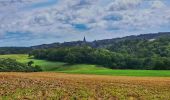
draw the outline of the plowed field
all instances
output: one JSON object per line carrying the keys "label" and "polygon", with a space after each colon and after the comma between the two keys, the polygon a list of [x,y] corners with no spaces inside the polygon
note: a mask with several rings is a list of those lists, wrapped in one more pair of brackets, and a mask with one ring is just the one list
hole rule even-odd
{"label": "plowed field", "polygon": [[135,77],[114,76],[92,75],[81,75],[77,74],[75,75],[71,74],[53,73],[45,72],[41,72],[43,73],[0,73],[0,100],[55,100],[170,100],[170,78],[158,77]]}

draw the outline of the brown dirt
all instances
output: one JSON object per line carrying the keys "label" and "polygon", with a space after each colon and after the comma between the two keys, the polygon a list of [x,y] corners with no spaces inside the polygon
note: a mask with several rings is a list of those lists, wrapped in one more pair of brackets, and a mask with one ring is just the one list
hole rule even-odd
{"label": "brown dirt", "polygon": [[42,73],[0,73],[0,100],[14,100],[12,99],[21,100],[75,100],[170,100],[170,78],[156,77],[131,77],[113,76],[91,75],[76,75],[72,74],[54,73],[40,72]]}

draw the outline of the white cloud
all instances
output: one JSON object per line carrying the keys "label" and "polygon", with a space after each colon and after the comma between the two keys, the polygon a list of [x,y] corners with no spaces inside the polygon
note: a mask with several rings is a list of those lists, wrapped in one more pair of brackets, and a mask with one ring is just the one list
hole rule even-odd
{"label": "white cloud", "polygon": [[115,1],[111,3],[108,7],[108,10],[114,11],[125,10],[136,8],[138,5],[139,7],[139,5],[141,2],[141,0],[115,0]]}
{"label": "white cloud", "polygon": [[155,0],[151,2],[151,8],[154,9],[158,9],[166,7],[166,6],[163,1],[159,0]]}
{"label": "white cloud", "polygon": [[[68,36],[80,34],[85,33],[72,26],[78,24],[84,24],[89,30],[84,31],[90,34],[98,34],[113,33],[114,37],[114,31],[125,32],[129,33],[129,32],[134,30],[137,31],[145,31],[156,28],[157,29],[164,25],[170,24],[170,11],[168,5],[166,8],[163,2],[158,0],[152,2],[150,7],[146,7],[141,8],[142,4],[146,3],[150,4],[151,3],[141,0],[110,0],[110,2],[104,3],[104,0],[59,0],[57,4],[51,6],[33,9],[22,9],[33,4],[40,2],[42,0],[30,0],[28,3],[28,0],[13,0],[16,2],[11,3],[12,0],[7,0],[9,1],[5,5],[0,7],[0,12],[4,12],[0,16],[0,33],[11,32],[21,32],[30,33],[38,35],[47,34],[59,36]],[[4,3],[0,2],[1,6]],[[101,1],[103,3],[101,6]],[[43,0],[44,2],[47,0]],[[159,8],[164,8],[162,9]]]}

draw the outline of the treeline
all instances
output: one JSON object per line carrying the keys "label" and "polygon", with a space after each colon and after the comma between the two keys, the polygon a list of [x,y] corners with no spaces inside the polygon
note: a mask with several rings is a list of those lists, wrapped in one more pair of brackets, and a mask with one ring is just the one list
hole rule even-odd
{"label": "treeline", "polygon": [[35,72],[42,71],[40,67],[38,66],[32,66],[33,62],[31,61],[27,63],[29,64],[26,64],[20,63],[15,60],[11,59],[7,58],[9,59],[1,58],[0,59],[0,72]]}
{"label": "treeline", "polygon": [[99,49],[93,48],[86,46],[82,46],[84,47],[69,47],[54,49],[47,49],[35,50],[28,55],[33,56],[37,59],[43,59],[51,61],[57,61],[66,62],[72,64],[82,63],[91,64],[95,64],[100,65],[114,69],[146,69],[165,70],[170,69],[170,59],[169,59],[165,57],[140,57],[133,55],[130,53],[123,53],[120,51],[112,52],[106,49]]}
{"label": "treeline", "polygon": [[8,54],[28,54],[32,49],[29,47],[0,47],[0,53],[1,55]]}

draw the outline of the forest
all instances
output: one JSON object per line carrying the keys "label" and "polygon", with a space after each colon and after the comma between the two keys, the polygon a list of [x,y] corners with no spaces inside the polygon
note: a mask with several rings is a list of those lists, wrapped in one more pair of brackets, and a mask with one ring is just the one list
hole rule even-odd
{"label": "forest", "polygon": [[132,39],[134,40],[129,39],[122,41],[116,43],[116,42],[106,48],[94,48],[87,45],[82,46],[66,47],[57,48],[49,49],[40,49],[34,50],[28,54],[30,55],[28,56],[33,56],[37,59],[43,59],[51,61],[57,61],[66,62],[72,64],[82,63],[91,64],[95,64],[104,66],[113,69],[136,69],[157,70],[169,70],[170,68],[170,37],[161,37],[161,38],[149,40],[143,39]]}

